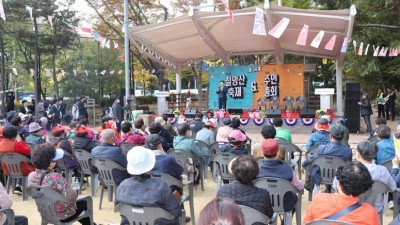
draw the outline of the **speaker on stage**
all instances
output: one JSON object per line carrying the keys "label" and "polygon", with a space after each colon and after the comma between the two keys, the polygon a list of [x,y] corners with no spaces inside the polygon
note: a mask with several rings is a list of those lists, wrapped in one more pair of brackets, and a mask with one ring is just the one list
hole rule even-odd
{"label": "speaker on stage", "polygon": [[163,115],[167,115],[169,117],[174,117],[173,110],[174,109],[167,109],[163,114]]}
{"label": "speaker on stage", "polygon": [[234,115],[239,115],[243,114],[243,110],[241,109],[228,109],[229,114]]}
{"label": "speaker on stage", "polygon": [[300,118],[315,118],[315,110],[311,109],[300,109]]}
{"label": "speaker on stage", "polygon": [[267,118],[281,118],[281,109],[267,109]]}
{"label": "speaker on stage", "polygon": [[360,122],[361,116],[360,111],[360,107],[357,103],[361,101],[361,85],[358,83],[347,83],[346,86],[345,102],[344,115],[347,120],[346,121],[346,125],[348,128],[350,133],[357,133],[360,129]]}
{"label": "speaker on stage", "polygon": [[186,118],[195,118],[195,115],[197,111],[197,109],[193,109],[195,108],[191,109],[186,109],[184,114]]}
{"label": "speaker on stage", "polygon": [[360,129],[360,117],[356,118],[346,118],[346,120],[345,124],[347,128],[348,128],[350,133],[357,133]]}

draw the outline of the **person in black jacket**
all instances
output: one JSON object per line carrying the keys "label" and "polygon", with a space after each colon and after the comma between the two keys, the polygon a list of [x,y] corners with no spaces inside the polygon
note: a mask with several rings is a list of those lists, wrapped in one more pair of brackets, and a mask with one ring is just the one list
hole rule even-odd
{"label": "person in black jacket", "polygon": [[87,134],[91,131],[93,131],[91,129],[83,125],[79,125],[76,130],[76,136],[72,145],[72,148],[75,149],[81,149],[85,150],[90,153],[91,153],[91,150],[99,144],[99,142],[92,139],[87,136]]}
{"label": "person in black jacket", "polygon": [[15,101],[14,103],[15,99],[14,93],[15,92],[12,91],[8,92],[8,94],[6,98],[7,107],[7,111],[6,112],[14,111],[15,105]]}
{"label": "person in black jacket", "polygon": [[361,106],[361,115],[364,119],[365,122],[367,126],[367,131],[365,132],[370,133],[372,130],[371,124],[370,120],[370,117],[372,113],[372,109],[369,97],[367,92],[364,92],[362,96],[362,101],[357,103]]}
{"label": "person in black jacket", "polygon": [[217,194],[217,197],[227,197],[233,199],[236,203],[240,205],[244,205],[255,209],[259,211],[273,220],[273,210],[269,193],[267,189],[258,188],[252,184],[257,175],[259,171],[259,166],[257,162],[253,157],[245,155],[241,155],[236,158],[231,164],[231,169],[232,173],[235,178],[234,182],[229,184],[223,185]]}
{"label": "person in black jacket", "polygon": [[225,81],[221,80],[220,82],[220,86],[217,90],[216,92],[218,95],[218,105],[219,109],[223,109],[226,110],[227,95],[228,91],[228,87],[225,86]]}

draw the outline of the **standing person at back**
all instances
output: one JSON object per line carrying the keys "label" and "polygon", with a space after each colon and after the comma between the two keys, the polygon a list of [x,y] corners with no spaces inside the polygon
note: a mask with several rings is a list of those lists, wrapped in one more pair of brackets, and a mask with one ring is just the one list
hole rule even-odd
{"label": "standing person at back", "polygon": [[6,100],[7,104],[7,110],[6,112],[14,111],[15,105],[15,98],[14,93],[12,90],[8,92]]}
{"label": "standing person at back", "polygon": [[83,96],[79,98],[81,99],[80,100],[77,105],[78,106],[79,116],[80,117],[88,119],[88,115],[85,102],[87,97]]}
{"label": "standing person at back", "polygon": [[61,117],[63,117],[66,113],[66,103],[64,102],[62,97],[60,97],[59,99],[58,97],[59,105],[59,109],[61,113]]}
{"label": "standing person at back", "polygon": [[112,111],[113,115],[113,116],[116,120],[116,125],[118,133],[121,132],[121,124],[124,119],[124,116],[123,107],[121,107],[120,103],[120,99],[117,97],[113,99]]}
{"label": "standing person at back", "polygon": [[396,92],[394,88],[387,88],[387,96],[385,97],[386,101],[385,106],[386,115],[386,119],[388,120],[391,118],[392,121],[394,121],[395,117],[395,103],[397,98],[396,96]]}
{"label": "standing person at back", "polygon": [[60,109],[59,102],[57,99],[53,99],[52,104],[50,111],[51,119],[51,128],[55,126],[55,125],[60,123],[61,121],[61,113]]}
{"label": "standing person at back", "polygon": [[385,99],[384,101],[384,94],[381,89],[378,89],[376,98],[376,102],[378,109],[378,117],[386,118],[385,117],[385,113],[384,104]]}
{"label": "standing person at back", "polygon": [[71,113],[74,121],[78,121],[79,115],[79,105],[78,107],[80,100],[78,100],[80,99],[76,100],[71,109]]}

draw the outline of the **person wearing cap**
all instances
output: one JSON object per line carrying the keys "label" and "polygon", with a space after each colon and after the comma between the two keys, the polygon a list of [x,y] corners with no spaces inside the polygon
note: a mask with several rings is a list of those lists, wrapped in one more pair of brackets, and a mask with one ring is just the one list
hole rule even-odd
{"label": "person wearing cap", "polygon": [[[262,141],[262,150],[264,157],[260,166],[260,170],[256,178],[267,177],[271,177],[284,179],[289,181],[301,192],[304,188],[304,181],[299,180],[295,172],[291,166],[282,161],[278,159],[279,144],[276,140],[272,139],[266,139]],[[294,193],[290,199],[290,197],[284,198],[283,203],[284,207],[284,211],[291,211],[294,207],[297,201],[297,197]]]}
{"label": "person wearing cap", "polygon": [[358,105],[360,105],[361,116],[363,117],[367,127],[366,133],[368,133],[372,131],[371,123],[370,121],[370,117],[372,114],[373,113],[372,108],[369,97],[367,92],[365,92],[362,94],[362,98],[361,102],[358,102]]}
{"label": "person wearing cap", "polygon": [[[103,141],[97,146],[92,149],[91,153],[92,159],[95,158],[106,158],[111,160],[115,162],[124,168],[126,168],[127,164],[127,160],[121,148],[114,145],[115,143],[115,138],[114,131],[111,129],[106,129],[102,131],[101,135],[103,139]],[[113,176],[117,186],[125,179],[130,176],[129,175],[124,169],[124,171],[116,170],[116,169],[112,171]]]}
{"label": "person wearing cap", "polygon": [[320,118],[317,122],[314,127],[316,130],[316,132],[312,133],[305,147],[306,151],[310,150],[313,146],[316,146],[328,144],[330,141],[329,133],[330,125],[328,120],[324,118]]}
{"label": "person wearing cap", "polygon": [[[270,125],[266,125],[262,127],[261,134],[264,139],[274,139],[276,135],[276,130],[274,126]],[[262,150],[262,148],[258,149],[257,148],[254,152],[253,150],[253,156],[256,158],[263,158],[264,156]]]}
{"label": "person wearing cap", "polygon": [[[168,152],[167,151],[171,148],[172,148],[172,144],[174,139],[169,135],[168,131],[165,130],[159,123],[155,122],[154,122],[150,125],[149,130],[150,134],[159,134],[162,140],[162,144],[164,151]],[[163,136],[164,135],[166,136]]]}
{"label": "person wearing cap", "polygon": [[[156,163],[156,155],[153,151],[141,146],[135,147],[127,153],[127,172],[132,175],[132,177],[125,179],[118,187],[116,191],[116,204],[121,204],[138,206],[159,207],[167,211],[176,218],[172,220],[158,219],[154,222],[154,225],[179,225],[179,218],[182,212],[182,209],[179,203],[174,197],[170,188],[166,183],[158,179],[151,177],[151,171],[154,167]],[[130,225],[126,218],[122,216],[121,221],[121,225]]]}
{"label": "person wearing cap", "polygon": [[[54,172],[54,169],[56,165],[56,161],[64,157],[64,151],[55,147],[48,143],[45,144],[37,145],[35,152],[32,157],[32,162],[36,169],[36,170],[30,173],[28,177],[28,186],[37,186],[49,188],[65,196],[70,201],[75,203],[60,202],[58,201],[54,202],[54,203],[58,218],[61,222],[66,223],[71,221],[79,216],[84,211],[88,210],[87,207],[86,202],[77,200],[78,195],[76,190],[72,189],[71,185],[67,181],[61,174]],[[83,225],[90,225],[90,218],[85,218],[78,221]]]}
{"label": "person wearing cap", "polygon": [[[370,174],[365,166],[359,162],[347,162],[347,163],[337,168],[336,175],[338,182],[338,193],[319,193],[314,196],[308,208],[302,224],[307,224],[315,220],[325,219],[346,209],[350,206],[359,202],[359,196],[372,188],[373,182]],[[363,203],[357,208],[347,213],[340,217],[340,221],[359,225],[376,225],[380,224],[378,214],[375,208],[368,203]]]}
{"label": "person wearing cap", "polygon": [[91,129],[83,125],[78,125],[76,132],[76,136],[72,144],[73,149],[82,149],[87,151],[90,153],[92,149],[98,145],[99,143],[98,141],[91,139],[93,138],[88,137],[88,133],[92,130]]}
{"label": "person wearing cap", "polygon": [[233,130],[234,129],[230,126],[232,122],[231,118],[223,118],[222,120],[223,126],[219,127],[217,131],[216,141],[219,142],[229,142],[228,137],[230,132],[231,133]]}
{"label": "person wearing cap", "polygon": [[87,131],[87,137],[92,139],[94,140],[98,140],[96,135],[95,135],[93,130],[91,128],[90,130],[90,125],[88,120],[89,119],[80,117],[78,122],[79,124],[80,125],[85,127],[88,128]]}
{"label": "person wearing cap", "polygon": [[342,118],[338,118],[336,122],[336,125],[340,126],[344,131],[344,133],[342,141],[341,141],[344,146],[346,146],[350,147],[349,142],[349,130],[345,125],[345,123],[346,119],[345,119],[341,117]]}
{"label": "person wearing cap", "polygon": [[226,152],[231,153],[235,155],[247,155],[248,153],[247,149],[243,147],[244,142],[245,142],[247,137],[239,130],[234,130],[228,135],[229,144],[222,145],[219,149],[220,152]]}
{"label": "person wearing cap", "polygon": [[121,129],[124,134],[123,135],[121,139],[121,142],[126,143],[132,143],[138,146],[144,145],[145,141],[146,134],[140,129],[133,129],[132,124],[128,121],[124,121],[121,126]]}
{"label": "person wearing cap", "polygon": [[222,109],[226,111],[226,105],[227,99],[228,87],[225,86],[225,81],[223,80],[220,81],[220,86],[218,88],[216,92],[218,95],[218,109]]}
{"label": "person wearing cap", "polygon": [[178,132],[179,135],[174,138],[173,144],[173,148],[176,150],[181,150],[190,152],[197,156],[201,158],[203,158],[203,154],[201,150],[199,148],[194,141],[194,139],[191,139],[192,133],[190,129],[190,125],[186,123],[181,123],[183,124],[178,124],[177,128]]}
{"label": "person wearing cap", "polygon": [[11,120],[11,125],[16,127],[18,129],[18,133],[22,139],[23,140],[27,139],[26,138],[29,134],[29,127],[28,130],[25,130],[24,128],[24,124],[23,126],[22,120],[20,116],[15,115]]}
{"label": "person wearing cap", "polygon": [[177,134],[174,128],[172,127],[171,120],[170,121],[167,115],[163,115],[162,118],[164,120],[164,124],[160,123],[170,134],[173,137],[177,136]]}
{"label": "person wearing cap", "polygon": [[[378,150],[376,144],[372,142],[368,141],[362,141],[357,145],[357,149],[355,152],[355,160],[363,164],[368,170],[370,174],[373,181],[379,181],[387,185],[393,192],[396,188],[396,184],[390,173],[387,168],[381,165],[378,165],[373,162]],[[378,213],[383,209],[383,195],[379,195],[374,202],[374,206]],[[332,187],[337,191],[338,182],[335,177]]]}
{"label": "person wearing cap", "polygon": [[115,97],[113,100],[112,111],[114,118],[115,116],[116,122],[116,128],[118,132],[118,134],[121,130],[121,124],[124,119],[124,110],[122,106],[120,105],[120,101],[119,97]]}
{"label": "person wearing cap", "polygon": [[271,202],[270,195],[267,189],[261,188],[254,186],[253,182],[256,178],[259,172],[259,166],[257,162],[253,157],[245,155],[240,155],[229,164],[229,169],[233,175],[235,179],[234,181],[228,184],[223,185],[219,190],[216,197],[224,197],[232,199],[238,204],[247,206],[257,210],[272,219],[274,213]]}
{"label": "person wearing cap", "polygon": [[[215,144],[215,135],[213,131],[214,127],[215,128],[214,124],[210,121],[207,121],[204,126],[196,135],[195,140],[203,141],[205,143],[209,146],[211,146],[214,142]],[[202,149],[204,155],[205,152],[209,153],[209,149]]]}
{"label": "person wearing cap", "polygon": [[36,122],[32,122],[29,126],[29,134],[26,138],[26,142],[29,144],[33,145],[42,144],[46,142],[46,141],[43,134],[43,129],[40,125],[40,124]]}
{"label": "person wearing cap", "polygon": [[292,143],[292,137],[290,131],[286,129],[282,128],[283,122],[284,121],[280,118],[274,118],[273,121],[273,126],[275,127],[276,133],[275,138],[282,138],[286,140],[290,143]]}
{"label": "person wearing cap", "polygon": [[190,123],[190,127],[192,132],[195,133],[199,132],[204,126],[205,124],[203,121],[203,114],[201,112],[197,112],[196,111],[194,120]]}
{"label": "person wearing cap", "polygon": [[384,125],[379,125],[377,129],[376,129],[378,141],[377,145],[378,149],[378,151],[375,158],[375,163],[377,164],[381,164],[385,162],[385,161],[392,160],[395,156],[395,149],[393,140],[391,138],[391,130],[388,126]]}
{"label": "person wearing cap", "polygon": [[98,128],[97,133],[98,131],[98,138],[102,143],[102,138],[101,134],[103,130],[107,129],[111,129],[114,131],[115,139],[115,145],[119,145],[121,141],[120,139],[120,135],[118,131],[116,125],[116,121],[115,123],[114,119],[109,116],[104,116],[102,119],[102,126]]}

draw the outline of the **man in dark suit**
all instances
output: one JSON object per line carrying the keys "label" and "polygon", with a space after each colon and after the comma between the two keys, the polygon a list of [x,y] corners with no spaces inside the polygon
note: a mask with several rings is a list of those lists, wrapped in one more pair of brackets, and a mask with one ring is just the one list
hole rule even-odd
{"label": "man in dark suit", "polygon": [[228,87],[225,86],[225,81],[221,80],[220,82],[220,86],[217,90],[216,92],[218,95],[218,105],[219,109],[223,109],[226,110],[226,106],[227,96],[226,96],[228,92]]}
{"label": "man in dark suit", "polygon": [[[392,119],[390,120],[394,121],[395,117],[395,103],[397,96],[396,97],[396,92],[394,88],[393,89],[387,88],[387,96],[385,97],[386,101],[385,104],[386,116],[386,120]],[[390,115],[389,113],[390,111]]]}
{"label": "man in dark suit", "polygon": [[61,114],[59,106],[59,101],[57,99],[53,99],[51,108],[50,109],[50,113],[49,118],[51,118],[51,127],[55,127],[53,126],[61,122]]}

